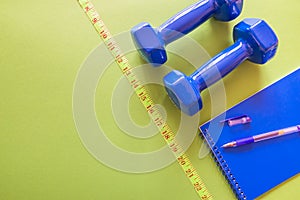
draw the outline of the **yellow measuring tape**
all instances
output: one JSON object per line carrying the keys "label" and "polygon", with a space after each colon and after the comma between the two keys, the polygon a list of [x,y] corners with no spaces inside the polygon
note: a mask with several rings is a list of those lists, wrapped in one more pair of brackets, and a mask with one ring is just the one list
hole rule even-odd
{"label": "yellow measuring tape", "polygon": [[210,200],[213,198],[209,193],[200,177],[188,157],[183,151],[179,144],[175,140],[175,136],[174,134],[168,125],[163,119],[163,118],[146,89],[137,78],[133,72],[132,67],[129,63],[128,60],[116,43],[111,34],[98,13],[95,9],[92,3],[88,0],[78,0],[80,5],[87,15],[97,32],[100,36],[108,49],[109,49],[115,60],[122,72],[127,78],[131,85],[143,104],[151,118],[160,131],[161,134],[176,157],[178,162],[182,168],[188,178],[192,184],[195,190],[199,196],[202,200]]}

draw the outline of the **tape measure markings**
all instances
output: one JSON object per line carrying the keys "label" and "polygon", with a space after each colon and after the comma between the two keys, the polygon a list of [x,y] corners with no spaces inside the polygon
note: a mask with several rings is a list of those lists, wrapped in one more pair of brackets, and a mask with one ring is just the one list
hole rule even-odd
{"label": "tape measure markings", "polygon": [[212,197],[209,193],[204,183],[193,166],[190,160],[183,150],[181,146],[176,142],[174,134],[167,123],[165,122],[163,118],[149,94],[145,88],[137,78],[131,69],[133,69],[128,60],[119,47],[111,34],[98,13],[95,9],[92,3],[88,0],[78,0],[80,5],[90,20],[96,30],[105,44],[107,48],[113,56],[115,60],[122,72],[126,77],[141,101],[153,121],[158,128],[161,134],[176,157],[178,162],[186,175],[192,184],[199,197],[203,200],[212,200]]}

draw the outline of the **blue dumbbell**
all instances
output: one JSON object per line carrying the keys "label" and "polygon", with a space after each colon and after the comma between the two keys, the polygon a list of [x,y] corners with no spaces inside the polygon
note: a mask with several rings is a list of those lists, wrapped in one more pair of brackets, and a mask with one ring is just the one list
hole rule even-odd
{"label": "blue dumbbell", "polygon": [[167,56],[165,48],[166,45],[178,39],[184,35],[189,33],[212,16],[218,20],[223,21],[229,21],[234,19],[240,15],[242,8],[243,4],[243,0],[202,0],[182,11],[171,18],[155,30],[149,23],[141,23],[134,27],[131,31],[132,37],[136,47],[142,56],[147,62],[151,63],[155,66],[159,66],[167,61]]}
{"label": "blue dumbbell", "polygon": [[179,108],[185,113],[191,116],[195,114],[202,109],[202,102],[200,94],[202,91],[228,74],[244,61],[247,59],[252,62],[259,64],[263,64],[270,60],[276,53],[278,46],[278,38],[271,28],[264,20],[250,18],[242,21],[234,27],[233,36],[235,43],[231,46],[223,51],[197,70],[190,76],[188,76],[176,70],[172,71],[164,77],[164,81],[165,87],[169,96],[174,103]]}

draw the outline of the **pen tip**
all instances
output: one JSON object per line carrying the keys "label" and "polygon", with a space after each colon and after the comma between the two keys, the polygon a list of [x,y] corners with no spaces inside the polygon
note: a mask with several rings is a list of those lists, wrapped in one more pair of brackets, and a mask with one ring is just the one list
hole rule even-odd
{"label": "pen tip", "polygon": [[235,147],[235,143],[234,142],[230,142],[230,143],[225,144],[221,147],[224,148]]}
{"label": "pen tip", "polygon": [[222,147],[222,148],[226,148],[229,147],[228,144],[224,144]]}

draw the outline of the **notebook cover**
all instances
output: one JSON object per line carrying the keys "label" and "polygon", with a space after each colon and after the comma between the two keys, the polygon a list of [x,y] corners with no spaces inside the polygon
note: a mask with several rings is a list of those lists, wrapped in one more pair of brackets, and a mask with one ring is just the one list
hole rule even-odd
{"label": "notebook cover", "polygon": [[[300,172],[300,133],[297,133],[273,139],[234,148],[229,148],[225,149],[221,147],[224,144],[242,138],[288,127],[300,124],[300,71],[299,69],[259,92],[203,125],[199,127],[201,132],[208,144],[217,162],[238,198],[239,199],[252,199],[256,198],[290,178],[296,175]],[[230,127],[220,122],[225,113],[227,118],[235,117],[244,114],[252,117],[252,122],[249,124]]]}

